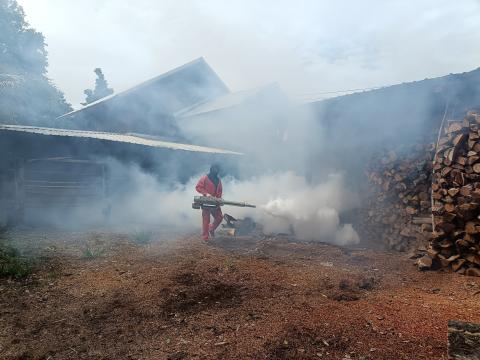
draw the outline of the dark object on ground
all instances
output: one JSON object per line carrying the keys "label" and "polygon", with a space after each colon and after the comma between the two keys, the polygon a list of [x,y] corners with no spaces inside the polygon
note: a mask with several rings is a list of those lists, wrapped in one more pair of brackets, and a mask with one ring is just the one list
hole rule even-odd
{"label": "dark object on ground", "polygon": [[221,233],[224,235],[235,236],[242,236],[252,234],[257,227],[255,222],[251,218],[247,217],[243,219],[237,219],[232,216],[228,214],[224,214],[224,219],[227,223],[222,225]]}

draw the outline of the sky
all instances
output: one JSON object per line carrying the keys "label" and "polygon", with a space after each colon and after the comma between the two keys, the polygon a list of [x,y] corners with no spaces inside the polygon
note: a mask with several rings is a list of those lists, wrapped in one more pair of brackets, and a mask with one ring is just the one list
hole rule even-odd
{"label": "sky", "polygon": [[84,99],[83,89],[92,88],[95,80],[94,68],[101,67],[110,85],[118,92],[199,57],[203,56],[233,92],[276,82],[295,100],[306,101],[334,95],[325,92],[374,87],[406,82],[472,70],[480,66],[480,0],[335,0],[261,0],[17,0],[23,7],[30,25],[45,35],[49,54],[49,77],[66,95],[67,99],[76,108]]}

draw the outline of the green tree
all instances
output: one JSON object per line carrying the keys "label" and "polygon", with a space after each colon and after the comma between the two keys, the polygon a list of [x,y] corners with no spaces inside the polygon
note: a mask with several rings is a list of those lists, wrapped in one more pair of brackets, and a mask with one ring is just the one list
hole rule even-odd
{"label": "green tree", "polygon": [[71,110],[63,95],[47,77],[47,71],[48,61],[45,40],[43,35],[30,27],[26,21],[24,11],[15,0],[0,0],[0,122],[42,125],[51,125],[56,117]]}
{"label": "green tree", "polygon": [[81,104],[86,105],[97,100],[109,95],[115,91],[113,89],[108,87],[108,84],[100,67],[93,70],[97,76],[97,78],[95,82],[95,86],[94,90],[88,89],[84,90],[84,94],[86,95],[86,102]]}

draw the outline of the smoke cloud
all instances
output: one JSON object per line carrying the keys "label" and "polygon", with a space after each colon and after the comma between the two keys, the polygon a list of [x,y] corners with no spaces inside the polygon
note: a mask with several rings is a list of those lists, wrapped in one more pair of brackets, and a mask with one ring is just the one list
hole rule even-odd
{"label": "smoke cloud", "polygon": [[256,197],[250,201],[260,204],[257,210],[246,209],[238,210],[238,214],[251,216],[262,224],[266,233],[293,233],[298,240],[319,240],[342,245],[359,243],[359,237],[350,224],[341,225],[340,214],[355,207],[358,203],[357,197],[346,190],[342,175],[338,174],[330,175],[326,181],[316,185],[309,185],[305,179],[291,172],[286,172],[262,176],[248,181],[227,183],[226,188],[235,196],[249,198]]}
{"label": "smoke cloud", "polygon": [[[223,178],[224,198],[239,201],[246,201],[257,205],[256,209],[246,208],[224,207],[223,211],[235,217],[250,217],[262,225],[264,233],[286,233],[294,235],[298,240],[309,241],[323,241],[343,245],[359,243],[359,237],[350,224],[341,225],[340,213],[356,206],[358,199],[345,190],[342,176],[338,174],[329,176],[327,181],[314,186],[308,184],[305,179],[291,172],[285,172],[264,175],[241,181],[230,177]],[[115,174],[130,177],[128,185],[130,191],[122,192],[112,200],[110,220],[111,225],[133,228],[140,227],[159,227],[180,230],[186,232],[199,231],[201,223],[201,212],[190,207],[195,193],[195,185],[202,173],[193,177],[185,184],[175,184],[168,187],[159,183],[155,177],[135,167],[125,167],[117,162]]]}
{"label": "smoke cloud", "polygon": [[[258,204],[256,209],[224,208],[235,217],[250,216],[263,225],[265,233],[292,233],[300,240],[325,241],[343,245],[358,243],[359,238],[353,227],[343,222],[343,214],[359,205],[358,184],[366,160],[372,151],[389,137],[410,138],[420,133],[422,120],[430,116],[431,90],[415,97],[417,107],[404,105],[411,103],[411,93],[385,90],[379,102],[377,95],[360,99],[354,95],[347,102],[333,101],[311,109],[294,107],[282,93],[312,92],[313,98],[318,91],[375,86],[433,76],[474,67],[478,34],[474,29],[478,19],[478,2],[468,0],[460,6],[447,1],[424,0],[410,5],[370,1],[360,4],[348,2],[307,1],[293,10],[290,1],[234,2],[209,1],[200,3],[167,1],[161,5],[149,0],[139,1],[135,5],[110,0],[99,3],[92,0],[47,6],[30,0],[22,0],[32,25],[44,32],[50,45],[51,75],[75,104],[81,92],[91,81],[84,76],[97,66],[102,66],[110,83],[118,92],[202,55],[233,90],[256,87],[277,80],[282,91],[272,86],[254,101],[187,116],[170,116],[183,141],[244,152],[245,157],[225,160],[221,166],[232,171],[223,178],[225,198]],[[157,159],[149,159],[149,174],[136,166],[108,160],[111,173],[110,222],[116,226],[155,226],[180,228],[186,231],[199,231],[200,213],[190,208],[196,183],[201,174],[191,160],[171,161],[159,155]],[[155,170],[184,168],[187,180],[165,181]],[[394,121],[392,113],[407,118]],[[129,63],[131,71],[125,71],[124,63]],[[143,100],[155,98],[142,93]],[[465,41],[450,41],[459,36]],[[137,163],[147,161],[138,157]]]}

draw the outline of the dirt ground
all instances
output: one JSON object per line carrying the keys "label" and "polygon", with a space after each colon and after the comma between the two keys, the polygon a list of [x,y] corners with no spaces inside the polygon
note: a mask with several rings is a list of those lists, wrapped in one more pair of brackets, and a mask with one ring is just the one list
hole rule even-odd
{"label": "dirt ground", "polygon": [[41,260],[38,270],[25,281],[0,280],[0,358],[5,359],[437,359],[447,358],[447,320],[452,319],[480,322],[480,279],[439,272],[418,272],[409,259],[399,254],[360,249],[345,249],[321,243],[311,244],[296,243],[287,238],[219,238],[207,246],[196,236],[180,236],[156,232],[149,244],[140,245],[127,235],[108,232],[77,233],[20,231],[8,234],[25,252]]}

